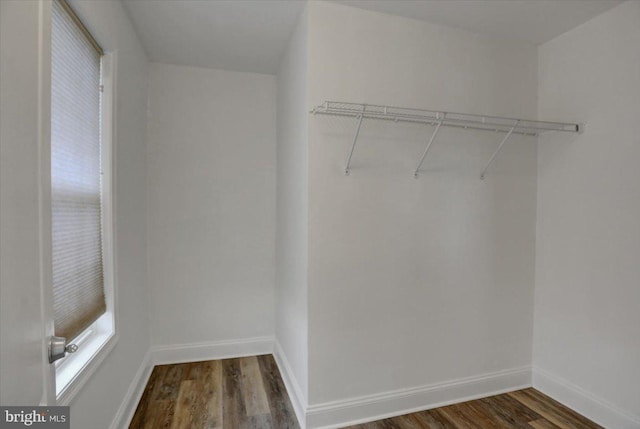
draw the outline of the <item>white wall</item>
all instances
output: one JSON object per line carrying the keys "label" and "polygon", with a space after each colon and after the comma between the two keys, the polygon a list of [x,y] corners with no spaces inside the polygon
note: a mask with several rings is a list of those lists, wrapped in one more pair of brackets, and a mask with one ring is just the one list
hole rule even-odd
{"label": "white wall", "polygon": [[[40,318],[40,273],[37,268],[40,242],[38,220],[38,168],[39,156],[37,144],[38,34],[38,2],[3,2],[1,3],[2,29],[2,87],[2,298],[2,396],[0,401],[4,404],[39,404],[42,391],[42,371],[36,367],[35,357],[43,357],[42,338],[44,332]],[[146,166],[145,140],[146,136],[146,92],[147,60],[127,16],[119,2],[72,1],[72,5],[106,51],[117,51],[117,108],[115,216],[116,220],[117,307],[120,335],[118,343],[71,404],[72,428],[109,427],[149,347],[148,298],[146,284],[145,186]]]}
{"label": "white wall", "polygon": [[150,73],[148,168],[148,247],[152,313],[152,344],[169,345],[234,340],[273,335],[275,259],[275,76],[158,64],[152,64]]}
{"label": "white wall", "polygon": [[308,381],[308,347],[307,334],[308,328],[307,293],[308,243],[308,29],[308,12],[305,8],[291,37],[285,54],[281,62],[277,77],[277,182],[276,293],[276,339],[283,355],[291,369],[290,395],[301,396],[300,403],[293,402],[299,416],[307,401]]}
{"label": "white wall", "polygon": [[[355,120],[316,116],[310,119],[309,183],[309,400],[312,410],[322,413],[327,402],[369,395],[525,367],[531,364],[536,196],[536,139],[515,136],[497,159],[484,181],[478,180],[481,171],[504,134],[442,130],[417,181],[412,174],[433,128],[429,127],[364,121],[349,177],[344,177],[344,165],[355,129]],[[358,102],[532,118],[536,117],[537,51],[533,45],[488,38],[452,28],[323,2],[310,3],[310,105],[329,100]],[[374,412],[386,413],[380,405]]]}
{"label": "white wall", "polygon": [[539,50],[539,118],[544,119],[558,118],[587,122],[585,134],[579,136],[551,135],[541,137],[539,144],[534,365],[538,371],[534,379],[534,384],[608,427],[640,427],[640,167],[640,139],[637,126],[640,113],[640,2],[630,1],[541,46]]}

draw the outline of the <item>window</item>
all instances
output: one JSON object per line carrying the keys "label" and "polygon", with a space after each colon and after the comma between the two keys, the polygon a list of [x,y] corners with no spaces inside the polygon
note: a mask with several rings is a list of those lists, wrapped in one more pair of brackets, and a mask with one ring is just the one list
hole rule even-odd
{"label": "window", "polygon": [[57,0],[52,2],[51,157],[52,251],[54,332],[56,336],[66,337],[69,343],[77,343],[79,351],[56,362],[56,393],[59,398],[69,392],[73,384],[99,354],[106,353],[105,347],[114,336],[113,285],[111,241],[110,149],[108,128],[109,110],[105,108],[106,100],[103,80],[108,64],[108,58],[66,2]]}

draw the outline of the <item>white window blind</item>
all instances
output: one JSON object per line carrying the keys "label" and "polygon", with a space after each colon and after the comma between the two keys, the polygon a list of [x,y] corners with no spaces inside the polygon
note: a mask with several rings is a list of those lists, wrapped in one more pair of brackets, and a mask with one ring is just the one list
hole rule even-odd
{"label": "white window blind", "polygon": [[51,139],[53,279],[53,297],[55,334],[71,340],[88,327],[106,311],[103,268],[101,170],[101,51],[66,3],[56,0],[53,2],[52,25],[52,82]]}

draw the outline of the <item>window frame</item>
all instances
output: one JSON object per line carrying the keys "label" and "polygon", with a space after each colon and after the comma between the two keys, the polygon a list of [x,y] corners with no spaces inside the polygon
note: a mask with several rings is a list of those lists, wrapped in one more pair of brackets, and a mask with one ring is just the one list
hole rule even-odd
{"label": "window frame", "polygon": [[81,341],[78,352],[70,354],[55,363],[54,373],[56,404],[61,405],[68,405],[96,371],[118,342],[119,338],[117,303],[116,237],[115,208],[115,150],[116,124],[115,120],[116,92],[116,71],[117,52],[103,52],[101,59],[101,107],[100,111],[101,143],[101,201],[104,290],[106,305],[106,312],[88,328],[75,338],[67,342]]}

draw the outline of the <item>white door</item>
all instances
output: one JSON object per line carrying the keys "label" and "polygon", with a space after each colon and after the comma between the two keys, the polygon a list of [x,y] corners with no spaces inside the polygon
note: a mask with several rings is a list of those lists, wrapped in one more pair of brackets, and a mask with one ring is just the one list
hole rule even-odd
{"label": "white door", "polygon": [[50,186],[49,124],[50,118],[50,0],[33,1],[0,1],[0,405],[55,405],[54,367],[48,363],[46,340],[52,333],[50,240],[51,234],[49,190]]}

